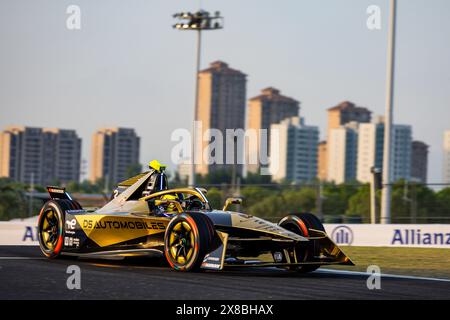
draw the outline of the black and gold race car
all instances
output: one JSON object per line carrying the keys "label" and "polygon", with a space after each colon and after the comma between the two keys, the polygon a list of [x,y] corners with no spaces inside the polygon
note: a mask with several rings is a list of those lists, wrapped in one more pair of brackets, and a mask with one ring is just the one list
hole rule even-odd
{"label": "black and gold race car", "polygon": [[219,270],[230,267],[265,266],[286,268],[303,272],[313,271],[322,265],[338,264],[353,265],[351,261],[327,235],[323,226],[317,217],[308,213],[288,215],[275,224],[254,216],[226,210],[230,204],[240,204],[240,199],[232,198],[227,200],[222,210],[213,209],[209,203],[204,188],[185,188],[169,189],[163,167],[156,161],[151,161],[149,171],[120,183],[113,194],[111,201],[96,211],[85,211],[63,188],[47,187],[51,199],[45,203],[40,213],[38,223],[38,234],[41,251],[49,258],[54,258],[64,255],[99,258],[109,257],[114,258],[150,255],[164,255],[171,267],[176,270],[189,271],[202,269]]}

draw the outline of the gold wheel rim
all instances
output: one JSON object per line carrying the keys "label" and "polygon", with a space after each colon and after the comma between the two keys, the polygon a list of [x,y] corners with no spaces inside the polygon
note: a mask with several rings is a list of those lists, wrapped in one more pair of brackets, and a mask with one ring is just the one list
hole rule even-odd
{"label": "gold wheel rim", "polygon": [[187,264],[190,260],[193,255],[194,251],[195,243],[195,236],[191,226],[185,221],[181,221],[176,223],[170,232],[169,237],[168,245],[169,249],[169,254],[172,260],[178,264],[183,265]]}
{"label": "gold wheel rim", "polygon": [[58,241],[59,231],[59,223],[58,218],[56,214],[53,209],[48,209],[50,210],[45,211],[42,220],[41,231],[40,231],[42,242],[45,248],[49,250],[54,250]]}

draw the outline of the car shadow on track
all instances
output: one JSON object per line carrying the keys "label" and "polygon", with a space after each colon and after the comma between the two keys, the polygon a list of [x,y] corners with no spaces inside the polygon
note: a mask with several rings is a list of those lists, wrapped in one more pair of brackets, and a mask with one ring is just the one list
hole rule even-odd
{"label": "car shadow on track", "polygon": [[[211,275],[223,277],[267,277],[290,278],[299,278],[344,279],[348,278],[349,279],[362,278],[363,276],[359,275],[334,273],[332,272],[321,272],[320,269],[317,271],[309,273],[302,273],[281,268],[271,267],[228,267],[221,271],[203,270],[195,272],[193,273],[197,275]],[[178,271],[172,270],[167,262],[164,258],[146,257],[141,257],[137,258],[127,258],[120,260],[81,258],[77,259],[95,266],[118,268],[138,268],[145,271],[147,268],[149,273],[156,269],[163,272],[171,272],[179,274],[182,272]],[[78,258],[72,258],[75,260]]]}

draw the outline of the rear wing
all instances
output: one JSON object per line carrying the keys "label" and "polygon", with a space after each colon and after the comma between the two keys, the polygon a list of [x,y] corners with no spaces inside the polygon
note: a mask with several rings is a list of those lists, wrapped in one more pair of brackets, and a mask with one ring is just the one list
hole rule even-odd
{"label": "rear wing", "polygon": [[62,199],[73,200],[70,196],[65,190],[65,188],[48,186],[47,189],[51,199]]}

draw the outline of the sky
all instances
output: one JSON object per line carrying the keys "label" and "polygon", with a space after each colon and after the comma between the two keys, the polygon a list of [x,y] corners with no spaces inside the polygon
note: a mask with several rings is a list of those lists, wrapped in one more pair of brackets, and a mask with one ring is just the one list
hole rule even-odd
{"label": "sky", "polygon": [[[0,0],[0,130],[10,125],[19,125],[76,129],[83,140],[83,158],[89,161],[91,136],[97,128],[115,126],[135,128],[141,139],[141,163],[157,159],[173,168],[170,159],[171,148],[176,144],[169,138],[176,128],[190,128],[193,115],[196,33],[173,30],[173,12],[194,11],[201,7],[212,12],[219,10],[225,18],[224,30],[205,32],[203,37],[202,68],[216,60],[224,61],[247,74],[247,99],[258,95],[261,89],[270,86],[280,89],[282,93],[301,101],[301,115],[309,125],[319,125],[323,139],[326,131],[326,110],[346,100],[371,109],[375,115],[383,115],[385,106],[388,0],[208,0],[129,0]],[[444,130],[450,130],[450,6],[449,0],[398,0],[398,16],[394,116],[394,123],[412,125],[414,138],[430,145],[429,182],[442,183],[442,143]],[[68,5],[78,5],[81,10],[81,30],[69,30],[66,26]],[[381,30],[369,30],[366,25],[368,17],[366,10],[372,4],[381,8]]]}

